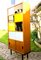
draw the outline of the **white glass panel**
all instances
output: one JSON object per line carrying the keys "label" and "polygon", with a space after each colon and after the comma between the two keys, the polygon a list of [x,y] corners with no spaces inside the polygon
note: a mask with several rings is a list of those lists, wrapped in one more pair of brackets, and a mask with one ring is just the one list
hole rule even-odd
{"label": "white glass panel", "polygon": [[8,11],[8,15],[14,14],[14,8],[10,8]]}
{"label": "white glass panel", "polygon": [[12,39],[19,41],[23,41],[23,32],[9,32],[9,38]]}
{"label": "white glass panel", "polygon": [[9,20],[13,20],[13,16],[9,16]]}
{"label": "white glass panel", "polygon": [[9,17],[9,22],[13,22],[14,20],[14,16],[12,15],[10,16]]}

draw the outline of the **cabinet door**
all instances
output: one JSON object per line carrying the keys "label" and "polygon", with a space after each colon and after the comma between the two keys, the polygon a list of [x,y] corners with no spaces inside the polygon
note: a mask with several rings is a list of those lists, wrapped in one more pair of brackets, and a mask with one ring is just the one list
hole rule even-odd
{"label": "cabinet door", "polygon": [[8,44],[10,49],[15,50],[15,41],[10,39],[9,40],[9,44]]}
{"label": "cabinet door", "polygon": [[10,30],[8,31],[15,31],[15,23],[11,22],[9,22],[9,24],[7,25],[9,25],[8,29]]}
{"label": "cabinet door", "polygon": [[24,43],[22,42],[20,42],[20,52],[23,53],[24,53]]}
{"label": "cabinet door", "polygon": [[14,15],[15,17],[15,22],[22,22],[23,20],[23,14],[22,13],[18,13]]}
{"label": "cabinet door", "polygon": [[15,49],[18,53],[20,50],[20,46],[18,45],[20,45],[18,41],[16,41],[16,45]]}
{"label": "cabinet door", "polygon": [[16,41],[16,48],[15,48],[17,52],[22,53],[24,53],[24,43],[22,42]]}

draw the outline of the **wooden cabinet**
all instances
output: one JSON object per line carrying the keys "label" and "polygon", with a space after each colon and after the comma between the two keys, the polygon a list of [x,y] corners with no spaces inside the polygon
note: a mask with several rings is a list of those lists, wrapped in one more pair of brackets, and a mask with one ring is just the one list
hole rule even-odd
{"label": "wooden cabinet", "polygon": [[[12,16],[15,16],[12,18],[9,17],[10,15],[8,14],[8,19],[9,21],[8,21],[8,26],[9,28],[8,28],[8,34],[9,34],[9,37],[8,38],[10,38],[8,39],[8,47],[9,47],[9,49],[11,49],[22,54],[26,54],[29,53],[32,50],[30,49],[30,8],[28,3],[25,3],[23,2],[8,9],[8,13],[9,13],[9,11],[10,9],[13,8],[14,13],[13,14],[11,13]],[[22,9],[21,7],[23,7]],[[18,9],[20,9],[18,10]],[[20,10],[21,10],[21,11]],[[11,12],[12,12],[12,11]],[[10,20],[9,19],[10,19]],[[12,20],[13,19],[13,20]]]}

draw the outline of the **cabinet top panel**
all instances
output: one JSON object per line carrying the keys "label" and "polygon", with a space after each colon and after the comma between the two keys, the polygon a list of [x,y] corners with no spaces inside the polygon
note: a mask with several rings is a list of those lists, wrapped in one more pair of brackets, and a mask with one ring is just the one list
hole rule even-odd
{"label": "cabinet top panel", "polygon": [[26,13],[26,10],[27,12],[30,8],[30,4],[26,2],[22,2],[22,3],[15,5],[9,8],[8,8],[7,12],[8,10],[8,15],[15,14],[16,11],[17,13],[20,12]]}

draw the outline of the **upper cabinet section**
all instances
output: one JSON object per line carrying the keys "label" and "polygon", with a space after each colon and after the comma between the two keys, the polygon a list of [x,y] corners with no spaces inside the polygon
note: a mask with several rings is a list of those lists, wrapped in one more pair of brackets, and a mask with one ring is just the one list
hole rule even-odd
{"label": "upper cabinet section", "polygon": [[9,17],[10,14],[11,15],[15,14],[14,13],[14,7],[10,7],[12,8],[8,8],[8,13],[7,11]]}
{"label": "upper cabinet section", "polygon": [[15,12],[16,14],[16,12],[19,13],[23,12],[23,4],[21,3],[19,4],[14,6]]}
{"label": "upper cabinet section", "polygon": [[17,14],[17,13],[21,13],[25,14],[26,12],[30,10],[30,6],[29,3],[25,2],[22,2],[22,3],[15,5],[9,8],[8,9],[8,15]]}
{"label": "upper cabinet section", "polygon": [[14,6],[15,14],[17,13],[21,13],[25,14],[26,12],[30,10],[30,4],[27,2],[23,2]]}

